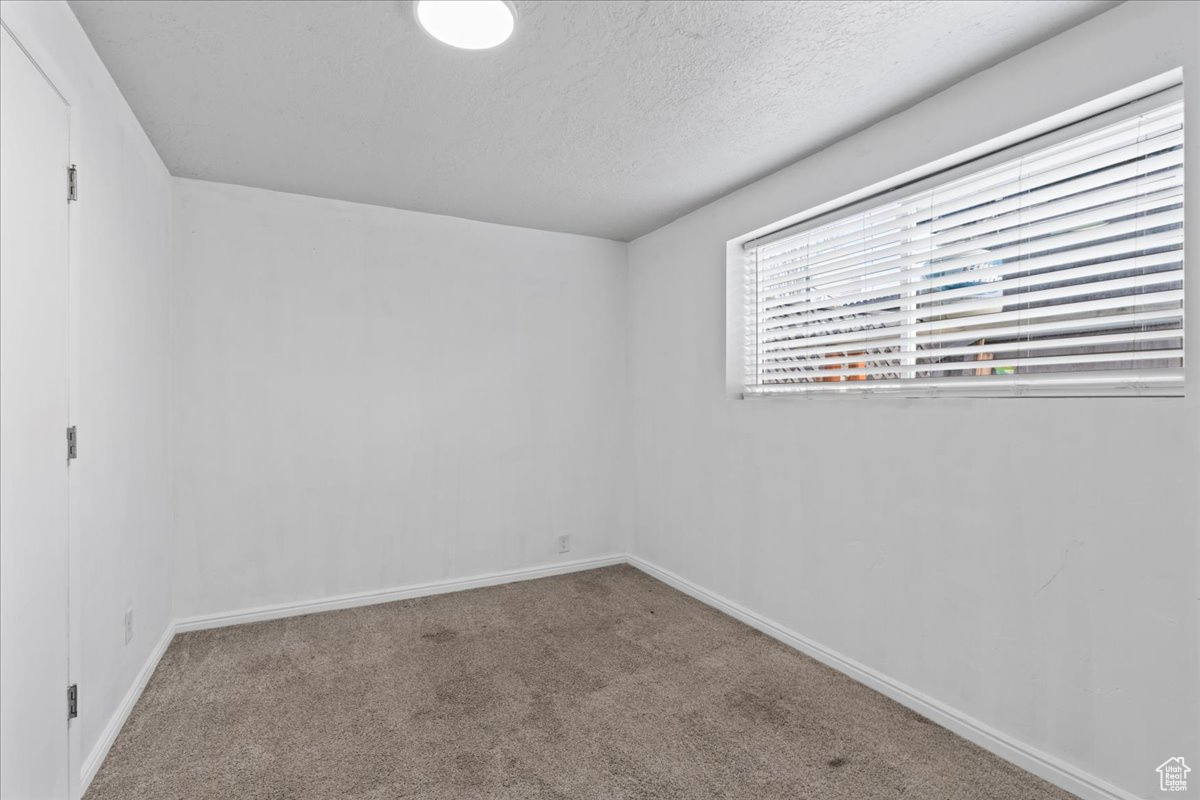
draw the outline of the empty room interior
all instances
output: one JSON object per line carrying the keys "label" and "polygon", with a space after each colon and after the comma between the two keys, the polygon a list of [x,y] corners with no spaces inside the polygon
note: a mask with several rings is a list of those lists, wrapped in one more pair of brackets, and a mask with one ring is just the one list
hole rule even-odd
{"label": "empty room interior", "polygon": [[1200,261],[1200,3],[1162,0],[0,0],[0,796],[5,800],[1066,800],[1144,800],[1200,794],[1200,644],[1200,367]]}

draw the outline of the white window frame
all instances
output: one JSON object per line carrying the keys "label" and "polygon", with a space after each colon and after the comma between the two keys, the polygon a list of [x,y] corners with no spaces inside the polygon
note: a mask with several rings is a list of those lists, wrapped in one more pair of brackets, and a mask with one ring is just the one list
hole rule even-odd
{"label": "white window frame", "polygon": [[[1181,69],[1172,71],[926,165],[811,208],[726,242],[727,299],[726,364],[727,396],[740,399],[855,398],[968,397],[1183,397],[1186,384],[1167,387],[1138,382],[1124,387],[1085,387],[1057,386],[1045,377],[998,382],[993,386],[978,385],[947,388],[910,387],[879,393],[861,382],[842,391],[811,392],[795,391],[746,392],[746,376],[751,364],[756,364],[753,348],[747,341],[746,292],[752,291],[745,264],[744,249],[746,242],[788,236],[873,206],[884,195],[901,190],[915,193],[1076,137],[1139,113],[1183,97]],[[1184,255],[1184,285],[1190,270]],[[1186,360],[1186,376],[1194,370]]]}

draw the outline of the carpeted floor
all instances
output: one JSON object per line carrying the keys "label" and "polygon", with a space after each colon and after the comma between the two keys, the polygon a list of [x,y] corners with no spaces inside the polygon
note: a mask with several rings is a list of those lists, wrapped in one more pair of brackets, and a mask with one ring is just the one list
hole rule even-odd
{"label": "carpeted floor", "polygon": [[880,695],[629,567],[621,566],[478,590],[181,635],[172,643],[89,791],[85,800],[205,799],[272,800],[543,798],[715,798],[843,800],[873,798],[1024,800],[1071,797]]}

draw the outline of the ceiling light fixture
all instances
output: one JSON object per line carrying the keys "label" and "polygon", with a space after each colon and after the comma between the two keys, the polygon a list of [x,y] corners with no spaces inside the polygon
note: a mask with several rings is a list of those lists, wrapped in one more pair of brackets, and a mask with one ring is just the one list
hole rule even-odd
{"label": "ceiling light fixture", "polygon": [[515,10],[507,0],[414,0],[414,11],[419,24],[429,35],[442,42],[461,49],[477,50],[495,47],[501,44],[511,36],[515,26]]}

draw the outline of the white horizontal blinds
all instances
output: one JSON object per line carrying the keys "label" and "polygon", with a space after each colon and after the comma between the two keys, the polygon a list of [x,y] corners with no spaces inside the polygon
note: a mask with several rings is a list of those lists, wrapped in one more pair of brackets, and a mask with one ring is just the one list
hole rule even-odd
{"label": "white horizontal blinds", "polygon": [[1171,102],[1052,144],[1025,148],[1025,154],[916,191],[897,191],[816,226],[746,246],[747,392],[910,391],[920,386],[940,390],[1058,390],[1182,388],[1183,376],[1183,103]]}

